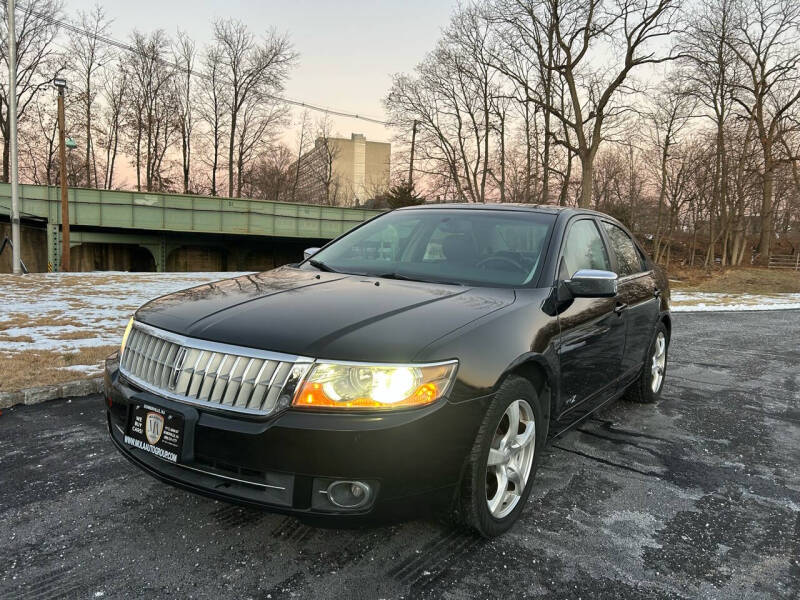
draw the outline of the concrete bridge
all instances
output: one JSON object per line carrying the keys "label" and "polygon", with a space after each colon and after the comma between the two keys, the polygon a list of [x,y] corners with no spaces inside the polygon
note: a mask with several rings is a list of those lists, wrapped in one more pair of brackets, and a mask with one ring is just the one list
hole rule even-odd
{"label": "concrete bridge", "polygon": [[[221,270],[261,270],[300,259],[303,247],[321,244],[347,231],[381,211],[245,199],[74,188],[69,190],[70,206],[70,239],[72,270],[206,271]],[[59,270],[61,231],[60,188],[53,186],[20,185],[20,212],[23,224],[22,258],[30,271]],[[10,184],[0,184],[0,244],[5,234],[10,237]],[[10,250],[0,257],[0,272],[10,270]]]}

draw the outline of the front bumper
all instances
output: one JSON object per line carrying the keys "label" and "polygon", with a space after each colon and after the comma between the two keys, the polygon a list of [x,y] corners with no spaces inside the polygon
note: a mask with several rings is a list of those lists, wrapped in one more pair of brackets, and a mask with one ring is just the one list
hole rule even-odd
{"label": "front bumper", "polygon": [[[326,516],[342,520],[352,517],[393,518],[417,512],[422,508],[434,508],[450,500],[486,409],[487,399],[453,403],[443,400],[425,408],[377,414],[338,414],[288,410],[264,420],[210,412],[139,390],[121,376],[116,361],[110,360],[106,364],[105,381],[109,431],[115,446],[134,464],[165,482],[215,498],[301,516]],[[131,407],[143,401],[169,409],[195,413],[183,439],[192,448],[181,463],[174,464],[125,443],[124,438]],[[324,491],[335,480],[366,481],[372,489],[370,500],[358,509],[343,509],[331,504]]]}

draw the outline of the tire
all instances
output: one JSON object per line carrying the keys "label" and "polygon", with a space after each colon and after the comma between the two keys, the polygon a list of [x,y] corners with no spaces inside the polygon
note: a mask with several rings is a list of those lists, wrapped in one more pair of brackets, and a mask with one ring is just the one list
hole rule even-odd
{"label": "tire", "polygon": [[[509,530],[519,517],[527,501],[548,431],[547,412],[542,406],[534,387],[527,379],[512,375],[503,382],[489,407],[479,430],[467,461],[461,484],[457,515],[457,519],[486,538],[496,537]],[[516,436],[510,434],[510,413],[514,412],[513,403],[520,417]],[[503,469],[507,475],[506,494],[501,493],[500,482]],[[520,475],[529,461],[530,465],[527,476],[521,480]],[[507,462],[489,466],[490,448],[493,460]],[[490,508],[490,493],[495,507],[494,514]],[[517,494],[519,481],[524,481],[521,492]],[[527,451],[532,452],[532,457],[528,458]]]}
{"label": "tire", "polygon": [[[638,378],[629,386],[624,395],[625,399],[636,403],[649,404],[659,400],[663,389],[666,371],[669,341],[669,334],[663,322],[658,322],[651,343],[648,349],[642,370]],[[657,387],[654,381],[655,375],[655,368],[654,361],[658,360],[659,344],[663,341],[662,351],[663,363],[660,367],[661,375]]]}

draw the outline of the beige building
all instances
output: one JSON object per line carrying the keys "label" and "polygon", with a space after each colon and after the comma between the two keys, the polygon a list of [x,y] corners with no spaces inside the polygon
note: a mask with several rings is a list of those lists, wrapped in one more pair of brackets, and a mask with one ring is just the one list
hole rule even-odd
{"label": "beige building", "polygon": [[353,133],[350,138],[318,138],[313,149],[301,156],[299,160],[299,171],[296,162],[291,169],[297,173],[298,181],[295,201],[311,203],[344,206],[357,206],[389,189],[390,179],[391,143],[367,141],[365,135]]}

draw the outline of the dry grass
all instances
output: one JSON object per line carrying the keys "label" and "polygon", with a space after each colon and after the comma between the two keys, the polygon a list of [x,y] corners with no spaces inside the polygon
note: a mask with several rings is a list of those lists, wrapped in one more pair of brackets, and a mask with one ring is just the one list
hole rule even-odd
{"label": "dry grass", "polygon": [[89,339],[97,337],[97,332],[95,331],[84,329],[85,330],[69,331],[61,332],[52,336],[53,339],[66,340]]}
{"label": "dry grass", "polygon": [[102,361],[110,354],[116,350],[117,346],[101,346],[90,348],[84,348],[69,352],[61,352],[45,350],[32,351],[14,354],[0,352],[0,392],[14,391],[31,387],[65,382],[84,378],[88,375],[81,371],[70,370],[64,368],[74,365],[97,365],[97,375],[101,372]]}
{"label": "dry grass", "polygon": [[27,326],[30,322],[30,317],[22,313],[14,313],[9,318],[5,318],[2,320],[0,320],[0,331],[15,328]]}
{"label": "dry grass", "polygon": [[15,336],[5,335],[0,333],[0,345],[4,342],[32,343],[34,341],[32,337],[27,335],[21,335]]}
{"label": "dry grass", "polygon": [[787,293],[800,293],[800,272],[752,267],[744,267],[721,270],[706,271],[702,269],[671,268],[669,272],[671,288],[677,291],[712,292],[734,294],[764,294]]}
{"label": "dry grass", "polygon": [[78,327],[82,325],[81,322],[56,312],[34,318],[33,320],[29,315],[22,313],[13,313],[9,319],[0,321],[0,331],[15,328],[25,327],[64,326],[73,326]]}

